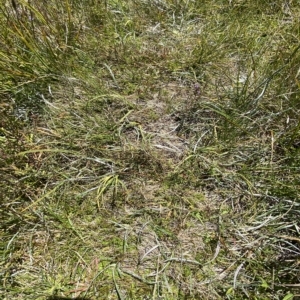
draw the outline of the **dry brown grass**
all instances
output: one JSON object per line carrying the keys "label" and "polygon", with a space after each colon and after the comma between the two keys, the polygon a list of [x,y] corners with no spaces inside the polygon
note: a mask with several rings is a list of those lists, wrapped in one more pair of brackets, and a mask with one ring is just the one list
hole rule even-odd
{"label": "dry brown grass", "polygon": [[0,176],[0,223],[1,283],[0,296],[5,299],[296,299],[299,294],[299,101],[299,4],[295,1],[195,1],[57,1],[43,2],[18,0],[14,8],[10,2],[1,5],[0,49]]}

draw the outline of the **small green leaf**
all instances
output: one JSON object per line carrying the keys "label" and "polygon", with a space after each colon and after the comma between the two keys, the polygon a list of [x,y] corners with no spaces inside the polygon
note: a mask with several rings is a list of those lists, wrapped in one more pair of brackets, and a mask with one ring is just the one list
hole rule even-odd
{"label": "small green leaf", "polygon": [[226,295],[230,295],[234,294],[234,288],[232,287],[228,289],[226,293]]}
{"label": "small green leaf", "polygon": [[293,294],[289,292],[283,299],[284,300],[289,300],[294,298],[294,294]]}
{"label": "small green leaf", "polygon": [[262,281],[261,287],[266,288],[266,289],[270,287],[269,286],[267,282],[263,279],[261,279]]}

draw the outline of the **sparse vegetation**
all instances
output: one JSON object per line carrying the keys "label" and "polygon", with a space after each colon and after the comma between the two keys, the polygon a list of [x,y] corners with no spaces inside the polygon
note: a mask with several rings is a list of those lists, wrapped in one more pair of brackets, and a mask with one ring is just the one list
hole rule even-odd
{"label": "sparse vegetation", "polygon": [[262,299],[297,299],[300,295],[300,230],[299,226],[300,206],[300,95],[299,91],[300,45],[300,4],[293,0],[275,1],[244,0],[186,1],[168,0],[105,0],[60,0],[38,1],[15,0],[2,2],[0,13],[0,232],[0,299]]}

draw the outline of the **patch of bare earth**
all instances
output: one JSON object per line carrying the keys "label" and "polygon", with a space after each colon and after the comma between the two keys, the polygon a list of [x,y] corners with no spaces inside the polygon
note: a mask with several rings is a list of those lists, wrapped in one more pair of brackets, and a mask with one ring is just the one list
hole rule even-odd
{"label": "patch of bare earth", "polygon": [[[126,236],[126,242],[135,241],[135,251],[129,251],[120,265],[121,270],[126,274],[146,284],[158,286],[171,294],[179,290],[185,293],[203,294],[203,284],[207,288],[212,280],[217,280],[218,274],[223,272],[222,268],[211,268],[210,264],[218,255],[220,249],[217,223],[202,220],[201,214],[210,210],[216,211],[220,205],[220,199],[211,192],[185,190],[180,196],[170,188],[165,188],[160,180],[139,182],[139,193],[131,196],[141,198],[138,213],[135,207],[129,206],[125,209],[128,216],[135,216],[135,222],[122,229],[118,229],[120,236]],[[180,120],[176,116],[176,112],[186,105],[189,95],[188,87],[175,82],[167,84],[149,100],[134,99],[136,110],[128,115],[126,124],[132,124],[134,128],[122,132],[125,136],[124,142],[139,148],[143,144],[156,153],[160,160],[166,162],[171,173],[189,153],[189,139],[178,135],[178,129],[181,125]],[[171,197],[179,198],[178,203],[171,203],[164,194],[164,190]],[[208,248],[207,243],[211,240],[211,244]]]}
{"label": "patch of bare earth", "polygon": [[[137,122],[140,126],[141,131],[148,137],[149,147],[156,150],[162,158],[170,160],[174,163],[178,162],[188,150],[188,142],[185,138],[178,136],[178,128],[180,127],[180,123],[176,118],[175,114],[177,110],[181,108],[187,100],[188,94],[184,85],[175,82],[173,83],[169,83],[159,89],[159,91],[154,93],[151,99],[142,100],[138,99],[132,99],[136,106],[136,111],[128,116],[129,123]],[[138,134],[128,134],[128,140],[134,143],[138,142]]]}

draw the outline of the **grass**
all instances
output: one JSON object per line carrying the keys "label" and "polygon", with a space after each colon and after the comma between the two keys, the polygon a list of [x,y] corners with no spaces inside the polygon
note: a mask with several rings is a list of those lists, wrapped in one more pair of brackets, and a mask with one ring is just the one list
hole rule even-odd
{"label": "grass", "polygon": [[35,1],[15,0],[1,4],[0,15],[0,115],[0,209],[1,299],[281,299],[295,299],[299,298],[299,240],[299,137],[299,70],[300,56],[299,25],[300,5],[295,1],[151,1],[93,0]]}

